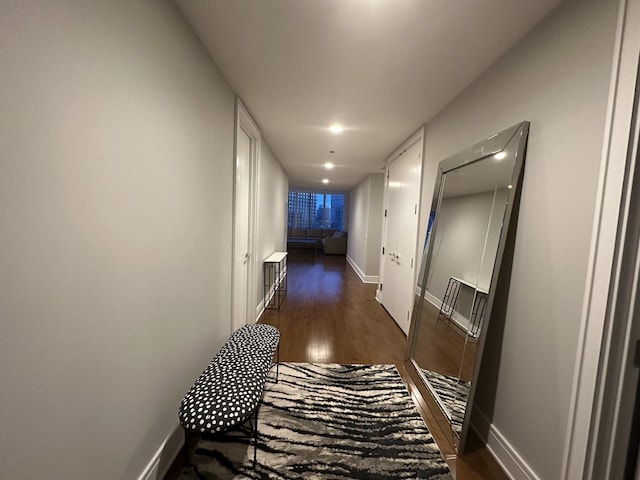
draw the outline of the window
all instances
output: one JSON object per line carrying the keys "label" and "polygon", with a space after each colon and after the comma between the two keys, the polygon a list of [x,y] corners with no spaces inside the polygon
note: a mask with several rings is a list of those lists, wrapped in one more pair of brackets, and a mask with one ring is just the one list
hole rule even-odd
{"label": "window", "polygon": [[320,193],[297,191],[289,191],[288,208],[288,228],[298,228],[302,229],[313,228],[329,228],[339,230],[343,230],[344,194],[326,193]]}

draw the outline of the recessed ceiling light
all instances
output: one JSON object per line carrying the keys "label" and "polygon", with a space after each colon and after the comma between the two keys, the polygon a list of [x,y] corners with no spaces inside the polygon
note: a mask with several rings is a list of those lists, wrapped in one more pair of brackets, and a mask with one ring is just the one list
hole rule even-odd
{"label": "recessed ceiling light", "polygon": [[324,184],[328,184],[329,182],[329,180],[325,178],[325,179],[322,180],[323,185]]}
{"label": "recessed ceiling light", "polygon": [[506,153],[504,152],[500,152],[494,155],[494,157],[495,159],[500,160],[504,159],[506,157]]}
{"label": "recessed ceiling light", "polygon": [[340,134],[342,133],[344,129],[340,124],[335,123],[329,126],[329,131],[334,134]]}
{"label": "recessed ceiling light", "polygon": [[326,162],[324,165],[325,169],[326,169],[330,170],[334,168],[334,164],[330,162]]}
{"label": "recessed ceiling light", "polygon": [[508,189],[512,189],[512,185],[508,185]]}

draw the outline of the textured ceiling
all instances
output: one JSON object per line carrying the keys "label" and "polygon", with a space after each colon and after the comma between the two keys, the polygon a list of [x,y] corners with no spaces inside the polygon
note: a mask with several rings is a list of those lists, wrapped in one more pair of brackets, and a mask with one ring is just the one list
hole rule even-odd
{"label": "textured ceiling", "polygon": [[[370,173],[381,172],[386,157],[408,137],[431,118],[558,4],[558,0],[175,0],[231,86],[243,101],[260,127],[264,137],[288,173],[291,187],[337,190],[349,190]],[[344,125],[345,132],[334,136],[326,129],[333,121]],[[322,167],[327,160],[337,165],[331,172]],[[323,178],[331,179],[327,187],[320,182]]]}

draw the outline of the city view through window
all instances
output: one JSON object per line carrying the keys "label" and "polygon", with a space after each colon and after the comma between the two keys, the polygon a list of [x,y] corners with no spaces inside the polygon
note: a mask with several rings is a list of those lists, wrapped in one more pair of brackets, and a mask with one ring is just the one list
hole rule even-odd
{"label": "city view through window", "polygon": [[288,198],[288,228],[297,228],[301,229],[316,228],[329,228],[339,230],[343,230],[344,198],[344,194],[326,193],[320,193],[296,191],[290,191]]}

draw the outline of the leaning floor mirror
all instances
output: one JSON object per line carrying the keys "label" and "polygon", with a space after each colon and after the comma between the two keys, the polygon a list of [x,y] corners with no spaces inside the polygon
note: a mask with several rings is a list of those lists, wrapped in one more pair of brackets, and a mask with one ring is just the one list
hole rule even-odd
{"label": "leaning floor mirror", "polygon": [[440,162],[434,190],[419,275],[409,340],[409,357],[418,375],[449,424],[453,441],[459,453],[463,453],[470,420],[471,408],[498,276],[510,221],[522,176],[529,123],[522,122]]}

